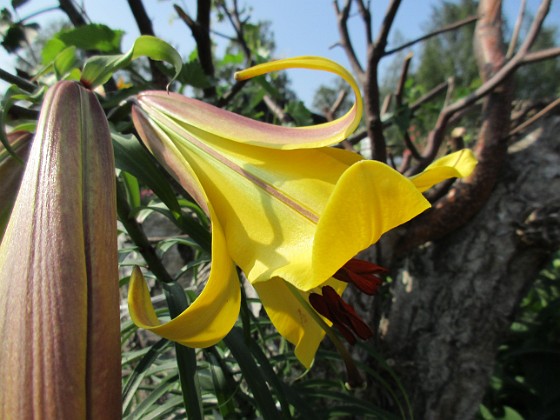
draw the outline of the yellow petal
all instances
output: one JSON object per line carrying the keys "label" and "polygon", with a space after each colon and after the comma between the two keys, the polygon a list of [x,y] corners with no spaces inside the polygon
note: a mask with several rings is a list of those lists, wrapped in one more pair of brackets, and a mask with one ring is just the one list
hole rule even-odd
{"label": "yellow petal", "polygon": [[299,57],[290,59],[276,61],[259,65],[238,73],[236,77],[240,80],[246,79],[273,71],[290,68],[303,68],[328,71],[340,76],[350,84],[356,96],[356,103],[345,115],[334,121],[307,127],[285,127],[256,121],[178,94],[161,91],[150,91],[139,94],[137,98],[140,105],[145,109],[160,110],[164,109],[166,114],[170,115],[184,128],[190,131],[196,129],[222,137],[234,142],[284,150],[322,147],[338,143],[348,137],[355,130],[359,123],[362,115],[363,109],[359,88],[350,73],[340,65],[324,58],[314,57]]}
{"label": "yellow petal", "polygon": [[342,175],[335,188],[319,221],[313,247],[312,264],[313,268],[312,275],[301,288],[305,290],[315,287],[331,276],[350,259],[360,251],[377,242],[384,233],[408,221],[430,207],[428,201],[422,197],[412,182],[388,166],[377,161],[362,161],[353,165]]}
{"label": "yellow petal", "polygon": [[230,331],[238,317],[240,305],[240,290],[238,278],[234,265],[227,252],[222,231],[214,216],[212,234],[212,268],[209,279],[202,292],[192,304],[177,317],[165,323],[161,323],[157,317],[151,302],[149,291],[139,269],[135,270],[130,280],[128,302],[131,317],[135,324],[160,336],[190,347],[206,347],[216,344]]}
{"label": "yellow petal", "polygon": [[416,187],[420,192],[424,192],[436,184],[444,180],[451,178],[461,178],[469,176],[474,169],[477,163],[476,157],[470,149],[464,149],[445,156],[437,160],[427,167],[424,171],[417,175],[410,178]]}
{"label": "yellow petal", "polygon": [[[268,315],[278,332],[291,343],[295,345],[295,354],[298,359],[306,368],[310,368],[318,348],[325,335],[325,331],[314,319],[309,310],[313,310],[310,306],[304,307],[303,303],[295,297],[293,293],[281,278],[276,277],[264,282],[253,284]],[[331,285],[340,295],[345,290],[346,284],[331,278],[326,284]],[[301,298],[307,302],[309,293],[301,292]],[[325,323],[330,326],[330,321],[324,319]]]}

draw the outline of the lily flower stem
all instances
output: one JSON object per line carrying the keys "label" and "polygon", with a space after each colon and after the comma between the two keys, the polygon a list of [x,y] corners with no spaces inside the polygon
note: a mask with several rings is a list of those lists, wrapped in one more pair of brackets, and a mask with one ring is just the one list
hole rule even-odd
{"label": "lily flower stem", "polygon": [[123,185],[117,180],[117,212],[121,222],[124,226],[131,239],[146,262],[150,270],[156,277],[161,282],[169,284],[175,282],[166,269],[150,243],[142,227],[131,214],[131,209],[126,198],[126,194]]}
{"label": "lily flower stem", "polygon": [[358,387],[363,383],[363,379],[360,374],[351,355],[334,331],[311,306],[303,297],[297,288],[287,282],[286,283],[287,287],[294,296],[301,304],[309,314],[320,326],[334,345],[344,362],[347,373],[347,382],[350,387]]}

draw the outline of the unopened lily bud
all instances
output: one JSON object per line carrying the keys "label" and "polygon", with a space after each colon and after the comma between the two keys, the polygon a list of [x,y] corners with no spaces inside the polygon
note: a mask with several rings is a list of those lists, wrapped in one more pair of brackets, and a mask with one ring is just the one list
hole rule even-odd
{"label": "unopened lily bud", "polygon": [[46,95],[20,189],[0,249],[0,398],[0,419],[115,419],[121,416],[121,383],[115,192],[114,166],[111,139],[105,114],[93,93],[73,82],[63,81],[52,87]]}

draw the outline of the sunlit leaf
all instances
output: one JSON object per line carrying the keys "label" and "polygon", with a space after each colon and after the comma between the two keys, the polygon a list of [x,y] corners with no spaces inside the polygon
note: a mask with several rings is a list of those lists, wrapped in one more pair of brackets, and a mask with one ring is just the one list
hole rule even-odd
{"label": "sunlit leaf", "polygon": [[127,66],[134,60],[140,57],[145,56],[158,61],[165,61],[173,65],[175,70],[174,79],[178,76],[182,67],[182,59],[178,52],[169,44],[155,37],[149,36],[142,36],[136,39],[132,48],[125,54],[97,56],[92,57],[86,61],[84,66],[81,80],[83,84],[91,88],[104,84],[110,79],[114,72]]}

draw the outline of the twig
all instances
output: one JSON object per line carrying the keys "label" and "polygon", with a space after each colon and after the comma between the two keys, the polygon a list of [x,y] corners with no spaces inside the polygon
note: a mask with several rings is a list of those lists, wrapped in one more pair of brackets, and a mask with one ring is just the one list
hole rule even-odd
{"label": "twig", "polygon": [[476,22],[479,16],[470,16],[436,30],[411,41],[405,43],[384,53],[385,56],[391,55],[407,48],[415,44],[443,33],[455,30],[463,26]]}
{"label": "twig", "polygon": [[0,68],[0,79],[10,83],[14,84],[20,88],[30,93],[32,93],[37,89],[36,85],[16,75],[14,75]]}
{"label": "twig", "polygon": [[[501,76],[501,86],[486,97],[483,112],[483,122],[480,129],[475,152],[478,158],[478,164],[470,177],[455,185],[451,192],[438,201],[436,205],[409,224],[398,246],[397,255],[429,240],[437,239],[458,228],[468,221],[486,202],[493,189],[507,153],[507,143],[502,139],[509,131],[509,124],[511,112],[511,96],[512,84],[506,80],[512,70],[508,74],[504,71],[512,61],[504,65],[505,55],[501,45],[502,38],[500,0],[481,0],[479,7],[480,18],[475,33],[475,41],[479,49],[478,62],[479,73],[484,82],[483,86],[495,82],[496,77]],[[441,113],[436,128],[437,132],[431,131],[429,142],[434,141],[434,136],[438,137],[437,141],[442,142],[445,128],[450,117],[449,108],[456,109],[454,104]],[[428,147],[430,153],[435,153],[438,149],[431,143]],[[531,39],[525,39],[524,46],[531,43]],[[419,166],[426,165],[429,159],[425,159]],[[535,25],[543,24],[537,17]],[[526,50],[521,48],[519,54],[524,54]],[[523,57],[516,54],[519,60]]]}
{"label": "twig", "polygon": [[87,21],[85,17],[85,13],[83,11],[79,11],[74,5],[73,0],[59,0],[60,9],[67,15],[71,22],[75,26],[82,26],[87,24]]}
{"label": "twig", "polygon": [[384,55],[387,43],[387,38],[393,23],[400,4],[402,0],[392,0],[388,7],[383,20],[380,31],[374,43],[368,47],[368,64],[364,86],[365,96],[365,111],[367,119],[367,127],[372,149],[372,158],[382,162],[387,162],[387,155],[385,139],[383,129],[383,124],[380,117],[380,95],[378,79],[379,62]]}
{"label": "twig", "polygon": [[526,0],[522,0],[521,3],[515,25],[506,56],[508,59],[512,57],[515,51],[517,44],[521,27],[523,22],[526,6]]}
{"label": "twig", "polygon": [[[445,129],[452,115],[469,106],[493,91],[509,77],[524,60],[528,54],[528,50],[533,44],[537,36],[548,11],[550,6],[550,0],[544,0],[537,12],[537,14],[530,28],[527,36],[516,54],[504,65],[505,56],[500,56],[494,48],[491,54],[496,54],[497,58],[487,54],[486,57],[492,57],[491,67],[485,66],[485,72],[496,70],[482,85],[471,94],[444,108],[441,112],[435,127],[430,134],[428,140],[428,145],[424,154],[424,160],[413,170],[417,173],[426,167],[435,157],[443,141]],[[487,42],[497,42],[499,41],[491,40]],[[491,7],[497,7],[493,3]],[[485,27],[487,31],[490,26]],[[485,19],[484,15],[481,19]]]}
{"label": "twig", "polygon": [[400,78],[398,83],[397,88],[395,95],[396,103],[398,107],[402,106],[403,102],[404,89],[411,61],[413,56],[411,51],[405,58],[402,66]]}
{"label": "twig", "polygon": [[356,0],[360,14],[364,23],[366,33],[366,37],[367,45],[372,44],[372,28],[370,8],[369,1],[367,6],[363,4],[363,0]]}
{"label": "twig", "polygon": [[335,119],[336,112],[338,111],[340,107],[343,103],[349,91],[342,89],[338,93],[337,97],[331,106],[331,107],[325,110],[326,118],[329,122]]}
{"label": "twig", "polygon": [[237,0],[233,0],[233,10],[229,10],[225,5],[225,1],[224,3],[219,2],[218,5],[223,11],[226,16],[230,22],[236,34],[236,39],[235,39],[240,46],[245,56],[246,61],[249,66],[254,64],[252,57],[252,53],[246,42],[244,33],[243,24],[244,23],[241,18],[239,12]]}
{"label": "twig", "polygon": [[430,101],[435,97],[447,89],[448,89],[448,80],[438,85],[422,96],[417,100],[410,105],[410,109],[412,113],[418,110],[421,106]]}
{"label": "twig", "polygon": [[560,106],[560,98],[558,98],[552,102],[540,111],[530,118],[510,131],[507,137],[509,138],[515,135],[534,123],[552,111],[556,108]]}
{"label": "twig", "polygon": [[560,56],[560,47],[554,47],[542,50],[533,52],[529,52],[524,58],[520,64],[521,65],[534,63],[540,61],[542,61]]}
{"label": "twig", "polygon": [[348,20],[351,8],[352,0],[345,0],[345,4],[342,9],[340,8],[337,0],[333,2],[336,14],[339,33],[341,37],[340,44],[343,48],[346,54],[354,72],[359,80],[363,83],[364,82],[365,72],[356,54],[351,41],[348,29]]}
{"label": "twig", "polygon": [[[212,79],[215,74],[215,69],[212,56],[212,45],[210,37],[210,13],[211,2],[204,0],[198,0],[197,5],[197,20],[195,21],[178,5],[174,3],[174,8],[178,15],[190,29],[197,46],[198,59],[205,75]],[[212,86],[207,88],[203,89],[204,96],[209,97],[216,97],[216,87]]]}
{"label": "twig", "polygon": [[240,92],[243,87],[248,81],[249,80],[242,80],[244,81],[239,81],[234,84],[231,89],[220,98],[219,99],[217,103],[217,106],[221,108],[226,107],[229,103],[235,96],[236,94]]}
{"label": "twig", "polygon": [[287,114],[283,110],[270,95],[264,95],[263,101],[269,110],[283,123],[288,124],[293,122],[292,118]]}

